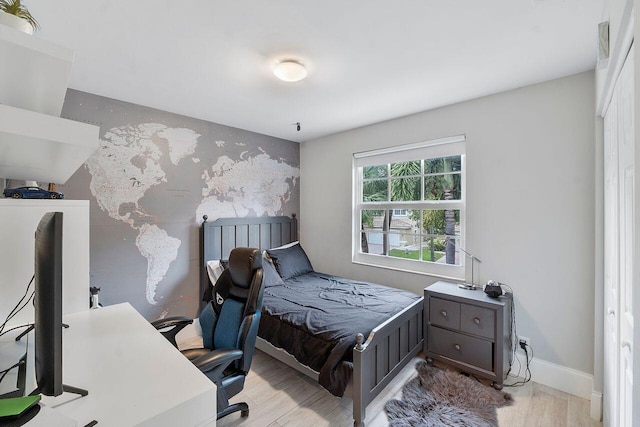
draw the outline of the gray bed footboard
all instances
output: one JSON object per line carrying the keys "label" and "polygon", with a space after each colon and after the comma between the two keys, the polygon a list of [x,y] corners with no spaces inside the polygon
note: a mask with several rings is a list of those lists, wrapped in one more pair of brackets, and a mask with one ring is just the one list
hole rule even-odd
{"label": "gray bed footboard", "polygon": [[422,350],[423,342],[423,313],[424,305],[422,297],[411,305],[374,329],[365,342],[363,334],[358,334],[353,357],[353,417],[355,426],[364,426],[366,422],[366,407],[391,381],[407,363]]}

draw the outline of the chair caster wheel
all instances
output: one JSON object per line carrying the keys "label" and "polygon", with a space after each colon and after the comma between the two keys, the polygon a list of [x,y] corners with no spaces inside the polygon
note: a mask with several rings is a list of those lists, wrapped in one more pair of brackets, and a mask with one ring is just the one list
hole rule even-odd
{"label": "chair caster wheel", "polygon": [[248,408],[247,410],[242,410],[241,413],[241,417],[245,418],[248,417],[249,413],[249,412]]}

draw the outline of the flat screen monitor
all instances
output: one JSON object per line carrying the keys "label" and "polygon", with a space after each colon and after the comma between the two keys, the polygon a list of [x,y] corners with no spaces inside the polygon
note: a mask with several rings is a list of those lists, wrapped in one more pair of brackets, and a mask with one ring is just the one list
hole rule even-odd
{"label": "flat screen monitor", "polygon": [[63,393],[62,368],[62,264],[63,212],[48,212],[42,218],[37,228],[35,236],[35,293],[34,298],[35,320],[35,374],[38,392],[48,396],[57,396]]}

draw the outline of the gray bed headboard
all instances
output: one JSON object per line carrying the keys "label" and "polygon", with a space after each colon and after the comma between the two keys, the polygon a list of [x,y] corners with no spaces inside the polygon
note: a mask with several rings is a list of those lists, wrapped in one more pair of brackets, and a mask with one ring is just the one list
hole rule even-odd
{"label": "gray bed headboard", "polygon": [[209,285],[206,270],[206,262],[214,259],[227,260],[232,249],[236,247],[254,247],[263,250],[280,246],[298,240],[296,215],[294,213],[291,218],[285,216],[271,217],[221,218],[209,223],[207,215],[203,216],[201,239],[201,266],[200,295],[202,296]]}

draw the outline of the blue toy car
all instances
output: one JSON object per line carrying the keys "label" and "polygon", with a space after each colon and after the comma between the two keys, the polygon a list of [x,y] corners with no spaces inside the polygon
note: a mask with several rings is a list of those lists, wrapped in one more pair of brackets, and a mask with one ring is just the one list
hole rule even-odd
{"label": "blue toy car", "polygon": [[61,199],[65,196],[63,194],[58,192],[45,190],[38,187],[18,187],[16,188],[6,189],[3,191],[3,195],[8,198],[12,198],[19,199],[23,198],[42,199],[46,198],[57,199]]}

